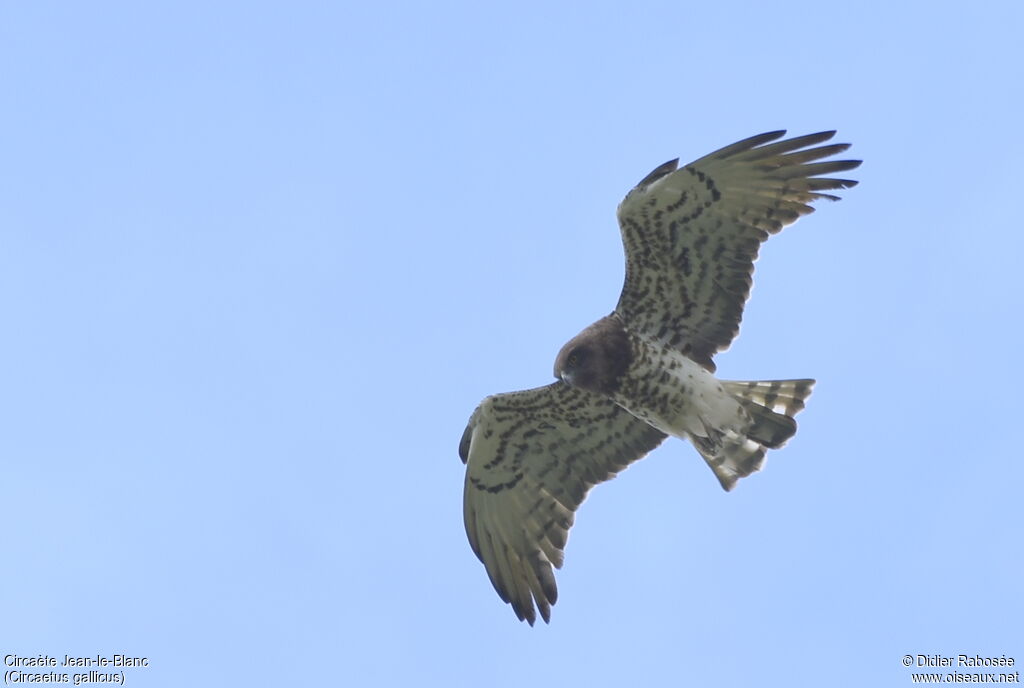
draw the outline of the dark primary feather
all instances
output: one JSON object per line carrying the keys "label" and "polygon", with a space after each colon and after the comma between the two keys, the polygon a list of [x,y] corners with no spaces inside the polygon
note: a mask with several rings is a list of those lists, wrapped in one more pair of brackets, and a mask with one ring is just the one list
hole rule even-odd
{"label": "dark primary feather", "polygon": [[562,566],[564,549],[575,512],[591,487],[608,479],[661,443],[665,435],[602,397],[558,382],[544,387],[489,397],[474,411],[460,445],[460,456],[468,463],[464,494],[464,520],[469,541],[501,599],[510,604],[519,619],[534,624],[537,608],[546,623],[558,595],[553,570]]}
{"label": "dark primary feather", "polygon": [[712,355],[726,348],[736,336],[752,283],[753,265],[761,245],[769,236],[814,209],[809,204],[821,199],[837,200],[834,195],[821,192],[855,186],[856,181],[822,176],[856,168],[861,161],[845,160],[815,162],[847,150],[848,143],[807,148],[831,139],[835,131],[822,132],[771,143],[785,134],[782,130],[747,138],[673,171],[670,162],[658,168],[626,196],[619,208],[620,227],[626,255],[626,279],[615,311],[633,332],[641,332],[680,349],[713,372]]}

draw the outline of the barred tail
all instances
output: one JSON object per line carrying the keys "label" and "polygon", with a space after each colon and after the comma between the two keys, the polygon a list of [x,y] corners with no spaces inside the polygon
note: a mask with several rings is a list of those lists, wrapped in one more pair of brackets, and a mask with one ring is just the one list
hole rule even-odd
{"label": "barred tail", "polygon": [[742,434],[729,429],[716,437],[691,437],[698,450],[709,464],[725,490],[731,490],[739,479],[759,470],[763,464],[766,450],[779,448],[795,434],[797,426],[793,417],[804,408],[804,402],[810,395],[815,381],[809,379],[770,381],[722,381],[725,391],[739,401],[751,421]]}

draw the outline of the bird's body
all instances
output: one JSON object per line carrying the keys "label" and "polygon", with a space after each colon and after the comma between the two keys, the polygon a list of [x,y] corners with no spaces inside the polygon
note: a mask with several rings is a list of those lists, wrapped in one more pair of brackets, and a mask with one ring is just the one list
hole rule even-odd
{"label": "bird's body", "polygon": [[[746,422],[744,411],[738,400],[728,394],[714,375],[677,350],[639,335],[630,335],[630,344],[635,363],[624,377],[620,388],[610,396],[613,401],[636,417],[645,421],[666,434],[685,439],[690,435],[706,437],[716,429],[741,432]],[[647,400],[643,406],[634,406],[637,399]]]}
{"label": "bird's body", "polygon": [[[662,340],[631,331],[616,314],[612,314],[591,325],[565,345],[556,360],[555,376],[579,388],[605,396],[632,415],[667,435],[692,440],[727,491],[731,490],[738,479],[760,469],[766,449],[779,447],[795,433],[797,427],[791,417],[800,410],[813,385],[814,380],[722,383],[704,366]],[[770,397],[759,398],[751,393],[770,389]],[[594,370],[611,373],[605,375],[595,374]],[[781,403],[780,413],[774,410]]]}
{"label": "bird's body", "polygon": [[762,466],[766,450],[779,448],[797,432],[793,416],[803,408],[814,380],[722,381],[715,377],[714,354],[726,348],[737,334],[760,243],[813,208],[808,203],[833,196],[822,191],[853,186],[857,182],[818,176],[859,166],[859,160],[816,161],[847,149],[847,143],[809,147],[832,138],[832,131],[775,142],[786,132],[777,131],[742,140],[683,167],[673,160],[653,170],[619,205],[618,216],[626,257],[626,280],[616,309],[575,336],[559,352],[553,369],[557,381],[544,387],[487,397],[472,414],[458,450],[467,467],[464,503],[465,528],[474,551],[484,564],[496,590],[521,619],[534,623],[537,608],[546,622],[557,596],[552,567],[559,568],[575,511],[592,486],[609,478],[671,436],[690,440],[726,490]]}
{"label": "bird's body", "polygon": [[[683,438],[690,434],[706,436],[708,427],[734,427],[742,418],[742,409],[738,402],[727,394],[714,376],[679,350],[642,334],[632,332],[613,313],[588,328],[566,345],[556,362],[556,377],[583,389],[604,395],[634,416],[645,421],[665,434]],[[590,367],[596,335],[616,344],[605,357],[620,362],[614,369],[617,374],[600,380],[586,374],[585,368]],[[622,336],[609,337],[608,333],[617,330]],[[643,405],[635,404],[638,399],[646,400]]]}

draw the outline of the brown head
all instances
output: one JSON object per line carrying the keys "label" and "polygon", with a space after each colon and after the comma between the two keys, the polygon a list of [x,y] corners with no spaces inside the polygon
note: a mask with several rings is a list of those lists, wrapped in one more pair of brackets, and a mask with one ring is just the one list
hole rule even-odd
{"label": "brown head", "polygon": [[632,356],[628,335],[619,318],[613,314],[595,322],[563,346],[555,361],[554,376],[569,384],[582,389],[606,395],[612,394],[618,387],[620,378],[630,366]]}

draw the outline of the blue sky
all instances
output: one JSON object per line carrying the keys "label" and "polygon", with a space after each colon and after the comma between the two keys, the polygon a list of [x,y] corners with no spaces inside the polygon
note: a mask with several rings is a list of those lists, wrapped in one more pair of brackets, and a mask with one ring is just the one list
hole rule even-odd
{"label": "blue sky", "polygon": [[[147,656],[151,666],[126,671],[130,685],[551,685],[910,686],[904,654],[1024,656],[1019,386],[1022,112],[1024,68],[1020,3],[795,3],[418,3],[65,3],[41,1],[0,7],[0,309],[5,325],[0,344],[0,653]],[[527,627],[498,599],[466,541],[460,512],[464,469],[455,451],[468,415],[485,395],[545,384],[561,344],[614,306],[624,268],[614,209],[631,185],[668,158],[691,160],[738,139],[779,127],[797,135],[835,127],[865,164],[853,174],[862,183],[765,245],[739,339],[717,362],[725,379],[815,377],[819,381],[794,440],[728,495],[689,445],[672,440],[592,494],[577,515],[551,626]]]}

